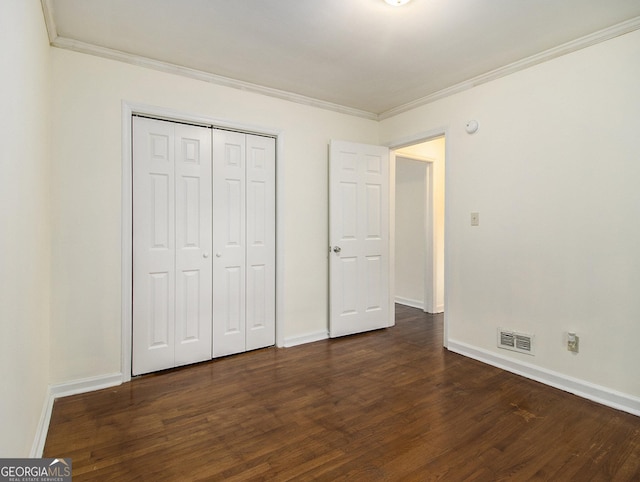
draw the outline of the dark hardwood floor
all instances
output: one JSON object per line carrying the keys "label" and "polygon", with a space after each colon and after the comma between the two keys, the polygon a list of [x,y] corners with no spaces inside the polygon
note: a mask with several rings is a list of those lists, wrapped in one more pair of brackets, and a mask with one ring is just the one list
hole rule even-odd
{"label": "dark hardwood floor", "polygon": [[442,316],[424,314],[419,310],[397,306],[397,325],[393,328],[285,349],[270,348],[138,378],[122,386],[56,400],[43,456],[73,458],[73,480],[161,481],[232,480],[344,480],[357,481],[396,480],[494,481],[501,480],[590,481],[640,481],[640,418],[620,412],[446,351],[442,346]]}

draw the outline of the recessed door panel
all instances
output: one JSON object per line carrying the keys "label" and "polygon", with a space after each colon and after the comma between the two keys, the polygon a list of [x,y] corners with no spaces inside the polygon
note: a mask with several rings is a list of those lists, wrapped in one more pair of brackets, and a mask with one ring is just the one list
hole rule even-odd
{"label": "recessed door panel", "polygon": [[241,267],[235,266],[231,266],[225,268],[225,275],[226,309],[225,311],[226,315],[223,323],[225,336],[234,335],[243,332],[243,311],[242,302],[244,298],[243,293],[243,277],[241,271]]}
{"label": "recessed door panel", "polygon": [[251,181],[248,185],[248,208],[250,212],[247,220],[253,224],[247,228],[248,244],[253,247],[263,247],[267,241],[267,234],[266,229],[269,222],[269,218],[267,212],[269,205],[269,200],[266,198],[268,189],[265,182],[261,181]]}
{"label": "recessed door panel", "polygon": [[263,329],[267,323],[266,300],[266,270],[264,265],[253,265],[248,272],[247,277],[247,326],[249,330]]}
{"label": "recessed door panel", "polygon": [[342,182],[339,184],[340,194],[340,202],[342,207],[340,215],[341,217],[339,227],[339,231],[337,234],[338,239],[343,242],[357,239],[358,227],[357,218],[358,220],[358,187],[356,183],[352,182]]}
{"label": "recessed door panel", "polygon": [[171,274],[167,272],[149,274],[149,304],[148,308],[149,316],[148,330],[149,328],[148,345],[148,349],[167,348],[171,345],[170,328],[173,316],[171,315],[173,306],[170,290],[172,278]]}
{"label": "recessed door panel", "polygon": [[221,233],[226,241],[225,248],[231,248],[235,247],[241,249],[243,248],[244,223],[245,219],[244,214],[244,192],[242,180],[233,178],[227,178],[223,189],[225,190],[224,205],[218,210],[222,211],[224,208],[226,221],[224,228],[227,232]]}
{"label": "recessed door panel", "polygon": [[381,240],[381,228],[382,224],[381,215],[382,215],[381,208],[382,199],[381,190],[381,186],[378,184],[367,184],[365,188],[366,190],[366,240]]}
{"label": "recessed door panel", "polygon": [[359,302],[358,257],[348,257],[342,256],[339,261],[338,274],[336,281],[340,287],[340,295],[337,301],[339,304],[336,310],[342,315],[350,315],[357,314],[359,309]]}
{"label": "recessed door panel", "polygon": [[172,197],[169,186],[171,180],[169,174],[157,173],[150,173],[149,186],[151,190],[151,199],[150,206],[151,210],[150,223],[150,234],[151,248],[157,250],[166,249],[170,249],[169,240],[173,234],[171,225],[172,221],[170,218]]}
{"label": "recessed door panel", "polygon": [[382,298],[387,296],[387,294],[382,292],[382,288],[383,268],[381,256],[366,256],[366,293],[365,298],[366,300],[365,311],[369,312],[381,309],[381,302]]}
{"label": "recessed door panel", "polygon": [[180,206],[181,210],[178,214],[182,224],[179,234],[178,249],[191,248],[198,248],[200,241],[200,230],[201,226],[200,217],[200,178],[193,176],[181,176],[178,181],[182,184],[178,189],[182,197]]}
{"label": "recessed door panel", "polygon": [[194,270],[189,270],[181,272],[182,280],[182,290],[177,293],[179,301],[179,306],[180,316],[183,321],[179,338],[181,343],[187,343],[196,342],[200,337],[200,313],[198,308],[200,303],[200,294],[201,290],[200,285],[201,281],[200,276],[200,271]]}

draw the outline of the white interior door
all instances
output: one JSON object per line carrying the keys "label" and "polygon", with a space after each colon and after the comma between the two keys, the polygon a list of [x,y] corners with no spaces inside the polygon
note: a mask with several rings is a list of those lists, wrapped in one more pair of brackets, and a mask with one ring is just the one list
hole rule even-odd
{"label": "white interior door", "polygon": [[133,307],[132,374],[137,375],[211,358],[212,280],[211,252],[212,245],[211,204],[211,132],[209,128],[181,125],[165,121],[135,117],[133,121]]}
{"label": "white interior door", "polygon": [[390,314],[389,303],[389,150],[385,147],[332,140],[330,147],[329,171],[330,211],[329,222],[330,248],[330,316],[329,329],[331,338],[386,327],[393,325],[393,318]]}
{"label": "white interior door", "polygon": [[214,274],[214,301],[213,356],[218,357],[273,345],[275,341],[275,139],[261,136],[214,129],[214,237],[215,241]]}

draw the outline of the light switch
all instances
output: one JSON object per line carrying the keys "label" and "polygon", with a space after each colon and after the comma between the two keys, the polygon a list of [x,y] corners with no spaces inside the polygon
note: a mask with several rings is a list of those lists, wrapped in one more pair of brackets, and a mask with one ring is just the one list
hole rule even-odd
{"label": "light switch", "polygon": [[471,221],[471,226],[479,226],[479,213],[475,212],[472,212],[470,217]]}

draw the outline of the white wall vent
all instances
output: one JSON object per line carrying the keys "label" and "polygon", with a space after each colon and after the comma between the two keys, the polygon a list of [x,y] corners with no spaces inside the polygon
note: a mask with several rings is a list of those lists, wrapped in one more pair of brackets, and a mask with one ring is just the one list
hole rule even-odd
{"label": "white wall vent", "polygon": [[497,339],[498,347],[500,348],[527,354],[532,355],[534,354],[534,336],[531,334],[522,333],[504,329],[502,328],[498,328]]}

